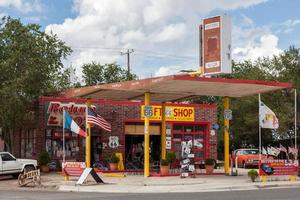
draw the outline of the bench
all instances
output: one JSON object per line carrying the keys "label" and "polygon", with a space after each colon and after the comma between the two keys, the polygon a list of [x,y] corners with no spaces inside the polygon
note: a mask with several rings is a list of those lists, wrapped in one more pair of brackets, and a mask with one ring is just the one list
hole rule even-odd
{"label": "bench", "polygon": [[39,169],[37,170],[30,171],[26,173],[23,173],[19,174],[18,179],[19,188],[20,187],[22,187],[27,185],[31,183],[33,183],[35,187],[35,185],[41,185],[40,169],[39,171]]}

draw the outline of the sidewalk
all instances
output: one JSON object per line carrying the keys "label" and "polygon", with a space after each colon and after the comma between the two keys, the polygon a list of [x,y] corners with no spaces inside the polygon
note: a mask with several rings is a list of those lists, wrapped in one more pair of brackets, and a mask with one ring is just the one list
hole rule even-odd
{"label": "sidewalk", "polygon": [[146,179],[142,177],[128,177],[123,180],[117,178],[113,181],[106,180],[107,184],[101,185],[93,185],[75,186],[75,182],[62,185],[59,188],[60,191],[73,191],[90,192],[113,193],[172,193],[195,192],[224,191],[233,190],[251,190],[267,188],[274,187],[300,186],[300,182],[298,181],[293,182],[287,181],[275,181],[263,183],[259,182],[252,183],[248,179],[237,177],[211,176],[206,176],[193,179],[189,178],[181,179],[178,177],[149,178]]}
{"label": "sidewalk", "polygon": [[248,170],[240,169],[239,172],[239,176],[211,175],[200,175],[195,178],[183,178],[171,176],[169,177],[153,177],[145,178],[141,175],[129,175],[123,178],[112,177],[108,177],[101,173],[98,174],[106,184],[95,184],[90,177],[85,185],[75,186],[76,183],[79,177],[71,177],[70,181],[64,181],[62,176],[56,173],[42,174],[42,187],[18,187],[17,180],[9,178],[9,179],[0,180],[0,190],[48,190],[71,191],[90,192],[113,193],[174,193],[197,192],[223,191],[242,190],[254,190],[281,187],[300,187],[300,178],[292,182],[288,180],[288,177],[284,177],[285,181],[274,181],[274,179],[279,179],[274,177],[272,181],[264,182],[256,182],[252,183],[246,174]]}
{"label": "sidewalk", "polygon": [[101,174],[100,175],[106,184],[96,185],[89,181],[86,185],[75,186],[76,180],[65,182],[59,186],[59,191],[71,191],[90,192],[113,193],[173,193],[196,192],[222,191],[239,190],[253,190],[277,187],[295,187],[300,186],[300,179],[292,182],[288,180],[288,176],[284,178],[285,181],[269,181],[264,183],[262,182],[251,182],[247,175],[246,176],[248,170],[240,169],[240,176],[211,175],[200,175],[194,178],[166,177],[153,177],[145,178],[142,176],[128,176],[124,178],[120,178],[106,177]]}

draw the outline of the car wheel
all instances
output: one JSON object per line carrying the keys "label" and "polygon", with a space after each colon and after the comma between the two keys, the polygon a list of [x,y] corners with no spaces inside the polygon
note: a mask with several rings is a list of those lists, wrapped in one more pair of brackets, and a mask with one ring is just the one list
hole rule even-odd
{"label": "car wheel", "polygon": [[25,166],[24,170],[24,174],[25,173],[35,170],[35,167],[31,165],[27,166]]}
{"label": "car wheel", "polygon": [[14,174],[12,175],[14,179],[18,179],[19,174]]}

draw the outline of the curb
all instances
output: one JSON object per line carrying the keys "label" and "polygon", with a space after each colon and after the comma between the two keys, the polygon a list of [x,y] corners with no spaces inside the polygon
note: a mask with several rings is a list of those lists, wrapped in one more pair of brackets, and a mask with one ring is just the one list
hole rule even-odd
{"label": "curb", "polygon": [[[158,185],[136,186],[132,186],[128,188],[114,188],[100,187],[102,186],[97,187],[98,185],[93,187],[79,186],[71,186],[63,185],[58,188],[59,191],[78,192],[87,192],[110,193],[164,193],[192,193],[196,192],[197,193],[206,192],[229,191],[234,191],[255,190],[259,190],[279,188],[292,188],[299,187],[300,185],[300,184],[293,185],[287,184],[273,184],[271,185],[267,185],[263,186],[259,185],[235,186],[217,187],[207,187],[202,188],[200,187],[196,189],[185,187],[174,188],[174,187],[179,185],[167,185],[161,186],[159,187],[169,186],[164,188],[159,188],[162,190],[158,191],[154,187]],[[193,184],[196,185],[198,184]],[[183,186],[185,185],[180,185]]]}

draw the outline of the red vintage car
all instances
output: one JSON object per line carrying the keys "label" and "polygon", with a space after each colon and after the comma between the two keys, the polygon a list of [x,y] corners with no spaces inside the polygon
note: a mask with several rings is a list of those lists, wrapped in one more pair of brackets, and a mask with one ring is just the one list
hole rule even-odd
{"label": "red vintage car", "polygon": [[[237,163],[238,167],[244,167],[242,168],[253,167],[258,167],[259,161],[259,150],[257,149],[236,149],[238,150],[234,150],[231,157],[232,159],[233,165],[235,165],[236,159],[237,157]],[[261,159],[273,159],[271,158],[267,158],[269,157],[265,155],[261,155]]]}

